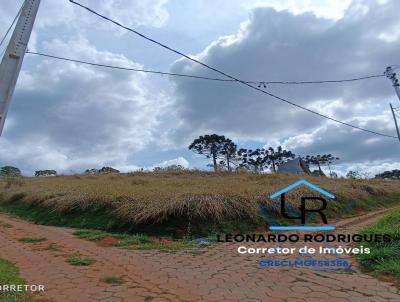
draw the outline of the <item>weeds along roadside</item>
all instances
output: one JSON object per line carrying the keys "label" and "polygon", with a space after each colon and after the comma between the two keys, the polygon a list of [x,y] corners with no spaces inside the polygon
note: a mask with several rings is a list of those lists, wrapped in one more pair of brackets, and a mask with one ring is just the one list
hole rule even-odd
{"label": "weeds along roadside", "polygon": [[[19,272],[17,267],[10,262],[0,258],[0,285],[24,285],[27,283],[19,276]],[[0,291],[0,301],[10,302],[15,301],[33,302],[34,300],[33,296],[24,291],[19,292],[17,291]]]}
{"label": "weeds along roadside", "polygon": [[358,259],[364,268],[365,268],[377,277],[385,277],[392,276],[396,279],[396,283],[400,286],[400,209],[396,209],[382,218],[366,227],[362,230],[362,234],[387,234],[391,236],[391,242],[367,242],[363,243],[364,247],[370,248],[371,252],[370,254],[362,254],[358,256]]}

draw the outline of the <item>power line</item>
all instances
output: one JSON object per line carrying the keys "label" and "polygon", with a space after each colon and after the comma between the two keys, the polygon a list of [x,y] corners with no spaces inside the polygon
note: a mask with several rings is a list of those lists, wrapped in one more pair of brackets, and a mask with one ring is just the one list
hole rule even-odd
{"label": "power line", "polygon": [[245,83],[256,84],[306,84],[314,84],[333,83],[337,83],[350,82],[363,80],[382,77],[385,75],[381,74],[376,74],[378,75],[373,75],[355,78],[348,79],[334,80],[330,80],[310,81],[275,81],[263,82],[265,81],[257,82],[247,82]]}
{"label": "power line", "polygon": [[181,56],[204,67],[222,75],[234,81],[265,94],[270,96],[276,99],[286,103],[319,116],[352,128],[378,135],[397,139],[397,137],[367,129],[341,121],[326,115],[307,108],[288,100],[278,96],[244,81],[206,64],[191,57],[179,51],[168,46],[149,37],[129,27],[125,26],[118,22],[110,18],[99,13],[88,7],[73,0],[68,0],[72,3],[96,15],[101,18],[106,20],[147,40]]}
{"label": "power line", "polygon": [[113,69],[117,69],[121,70],[141,72],[148,73],[173,76],[184,77],[200,79],[217,81],[230,82],[235,82],[234,80],[215,78],[199,76],[184,74],[172,73],[159,71],[140,69],[124,67],[104,64],[96,63],[85,61],[69,58],[51,55],[42,53],[36,52],[27,51],[26,53],[55,59],[61,60],[78,63],[87,65],[108,68]]}
{"label": "power line", "polygon": [[[52,55],[39,52],[35,52],[27,51],[26,53],[50,58],[83,64],[93,66],[130,71],[140,72],[172,76],[183,77],[198,79],[214,81],[229,82],[237,82],[232,79],[226,79],[209,77],[192,75],[186,74],[174,73],[150,70],[125,67],[105,64],[97,63],[59,56]],[[262,85],[275,84],[313,84],[332,83],[336,83],[349,82],[380,77],[384,77],[386,75],[373,75],[351,79],[337,80],[311,81],[245,81],[245,83]]]}

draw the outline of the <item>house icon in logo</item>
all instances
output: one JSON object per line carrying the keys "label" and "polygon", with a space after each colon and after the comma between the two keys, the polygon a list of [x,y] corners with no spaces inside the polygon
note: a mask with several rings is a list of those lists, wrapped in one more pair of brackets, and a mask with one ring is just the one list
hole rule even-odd
{"label": "house icon in logo", "polygon": [[[286,213],[285,198],[286,193],[301,185],[305,185],[324,196],[330,199],[335,199],[334,195],[305,180],[300,180],[274,193],[270,197],[273,199],[279,196],[281,197],[281,214],[284,218],[291,219],[298,219],[301,221],[301,225],[293,226],[269,226],[270,230],[324,230],[326,231],[333,230],[337,227],[333,226],[327,226],[328,223],[325,215],[323,212],[327,206],[327,201],[322,197],[314,197],[316,196],[306,197],[308,196],[301,197],[301,204],[299,209],[300,213],[300,216],[290,216]],[[319,214],[324,224],[325,225],[319,226],[305,226],[306,218],[306,214],[311,212]],[[322,207],[309,209],[306,206],[306,200],[320,201]]]}

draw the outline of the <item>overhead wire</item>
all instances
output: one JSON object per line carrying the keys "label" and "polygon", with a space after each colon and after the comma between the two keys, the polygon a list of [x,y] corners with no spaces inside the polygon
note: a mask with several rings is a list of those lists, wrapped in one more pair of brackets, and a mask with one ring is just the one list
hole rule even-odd
{"label": "overhead wire", "polygon": [[[70,58],[62,56],[51,55],[46,53],[38,52],[27,51],[26,53],[28,54],[51,58],[54,59],[67,61],[82,64],[93,66],[130,71],[156,74],[172,76],[181,77],[185,77],[205,80],[227,82],[237,82],[236,80],[230,79],[215,78],[211,77],[193,75],[167,72],[151,70],[126,67],[106,64],[92,62]],[[246,83],[263,85],[272,84],[313,84],[332,83],[336,83],[349,82],[382,77],[386,76],[382,74],[380,75],[373,75],[355,78],[350,79],[334,80],[308,81],[243,81]]]}
{"label": "overhead wire", "polygon": [[278,100],[286,103],[319,116],[343,125],[366,132],[377,135],[391,138],[398,139],[397,137],[367,129],[345,122],[339,120],[329,116],[305,107],[286,99],[269,92],[237,78],[209,65],[191,57],[173,48],[155,40],[141,33],[136,30],[126,26],[106,16],[101,14],[86,6],[80,3],[73,0],[68,0],[72,3],[82,8],[103,19],[108,21],[149,41],[160,46],[185,58],[202,66],[234,81],[265,94],[270,96]]}

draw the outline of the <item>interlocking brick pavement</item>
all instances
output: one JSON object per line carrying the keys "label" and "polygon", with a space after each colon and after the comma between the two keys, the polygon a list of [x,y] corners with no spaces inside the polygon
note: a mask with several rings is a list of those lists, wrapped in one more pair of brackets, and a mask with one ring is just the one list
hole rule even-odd
{"label": "interlocking brick pavement", "polygon": [[[237,301],[298,302],[341,302],[372,301],[399,302],[400,298],[399,290],[389,282],[378,280],[360,271],[356,264],[354,257],[346,256],[341,257],[353,263],[350,271],[324,272],[309,268],[298,268],[278,267],[260,268],[257,264],[262,255],[242,255],[237,253],[238,243],[220,243],[197,255],[185,252],[167,253],[132,251],[111,247],[101,247],[92,242],[75,238],[71,229],[36,225],[4,214],[0,214],[1,221],[11,224],[13,228],[1,228],[0,233],[0,257],[15,263],[20,269],[21,276],[27,280],[28,284],[45,284],[45,292],[39,296],[47,301],[99,301],[103,302],[138,301]],[[338,232],[354,232],[384,214],[386,210],[337,222]],[[95,264],[85,267],[73,266],[67,263],[65,259],[78,252],[82,255],[96,260]],[[121,285],[115,286],[100,281],[104,276],[119,276],[126,282]],[[17,241],[22,237],[46,237],[48,241],[35,244],[28,244]],[[61,250],[49,250],[43,249],[51,243],[56,244]],[[293,256],[276,255],[268,259],[292,259]],[[335,256],[322,256],[318,255],[319,259],[329,259]],[[300,243],[291,245],[286,243],[285,247],[304,245]],[[248,243],[241,245],[251,246],[258,245]]]}

